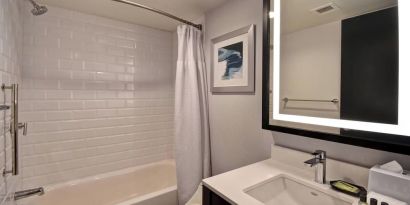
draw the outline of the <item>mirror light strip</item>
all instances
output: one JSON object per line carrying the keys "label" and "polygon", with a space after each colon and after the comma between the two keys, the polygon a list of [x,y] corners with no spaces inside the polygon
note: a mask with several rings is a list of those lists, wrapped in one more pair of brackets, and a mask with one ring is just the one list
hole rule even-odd
{"label": "mirror light strip", "polygon": [[398,125],[385,124],[346,120],[313,117],[292,115],[280,114],[279,111],[280,100],[279,96],[280,90],[280,46],[281,10],[281,0],[274,0],[274,11],[273,16],[274,20],[273,43],[273,57],[274,61],[273,76],[273,120],[279,120],[316,125],[326,126],[339,128],[352,129],[367,131],[393,134],[410,136],[410,55],[410,24],[406,24],[406,20],[410,19],[410,0],[399,0],[399,50],[399,102]]}

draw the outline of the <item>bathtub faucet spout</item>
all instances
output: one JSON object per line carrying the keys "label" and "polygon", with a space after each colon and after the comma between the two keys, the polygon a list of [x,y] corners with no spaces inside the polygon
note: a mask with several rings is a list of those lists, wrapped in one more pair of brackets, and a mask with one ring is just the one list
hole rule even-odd
{"label": "bathtub faucet spout", "polygon": [[38,195],[40,196],[44,194],[44,190],[41,186],[40,188],[29,189],[27,190],[19,191],[15,192],[14,196],[14,200],[18,200],[29,197],[36,195]]}

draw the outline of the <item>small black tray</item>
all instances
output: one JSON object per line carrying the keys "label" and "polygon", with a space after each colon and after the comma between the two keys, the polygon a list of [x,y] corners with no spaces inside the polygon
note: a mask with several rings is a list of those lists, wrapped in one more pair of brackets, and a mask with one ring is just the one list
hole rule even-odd
{"label": "small black tray", "polygon": [[[336,180],[334,181],[330,181],[330,184],[332,188],[333,189],[339,192],[341,192],[348,195],[356,197],[360,197],[361,193],[366,192],[367,192],[365,188],[361,186],[356,185],[351,183],[349,183],[345,181],[340,180]],[[340,181],[343,182],[352,186],[353,186],[357,187],[360,191],[358,193],[354,193],[350,192],[340,189],[332,184],[334,184],[335,183]]]}

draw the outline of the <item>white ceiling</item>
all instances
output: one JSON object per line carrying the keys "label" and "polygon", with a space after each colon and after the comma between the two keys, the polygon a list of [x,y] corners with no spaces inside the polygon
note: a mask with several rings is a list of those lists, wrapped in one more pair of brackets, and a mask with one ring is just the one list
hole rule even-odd
{"label": "white ceiling", "polygon": [[[393,6],[397,5],[397,0],[282,0],[282,32],[287,33],[318,25],[324,24],[351,17]],[[311,11],[311,10],[319,8],[322,6],[331,3],[336,6],[338,9],[328,13],[322,14],[318,14]]]}
{"label": "white ceiling", "polygon": [[[38,0],[38,3],[74,10],[86,13],[110,18],[122,21],[151,27],[171,31],[176,30],[176,25],[180,24],[179,22],[149,11],[129,5],[127,5],[109,0]],[[130,0],[132,1],[162,10],[184,19],[194,21],[202,17],[205,12],[227,1],[228,0]]]}

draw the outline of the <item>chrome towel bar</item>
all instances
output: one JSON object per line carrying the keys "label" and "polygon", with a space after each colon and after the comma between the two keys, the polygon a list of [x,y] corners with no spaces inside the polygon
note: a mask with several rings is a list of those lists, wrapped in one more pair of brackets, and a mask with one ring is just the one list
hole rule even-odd
{"label": "chrome towel bar", "polygon": [[291,102],[289,101],[300,102],[317,102],[332,103],[336,104],[340,102],[339,101],[338,99],[326,100],[322,100],[306,99],[291,99],[286,97],[282,100],[286,103]]}

